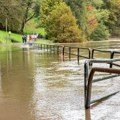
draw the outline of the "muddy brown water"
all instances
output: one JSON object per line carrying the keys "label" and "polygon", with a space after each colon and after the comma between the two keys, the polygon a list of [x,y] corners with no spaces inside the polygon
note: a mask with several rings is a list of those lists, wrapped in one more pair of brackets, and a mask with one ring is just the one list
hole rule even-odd
{"label": "muddy brown water", "polygon": [[[69,62],[67,58],[64,62],[59,55],[55,53],[50,53],[46,51],[33,48],[24,48],[13,46],[5,46],[3,48],[1,44],[0,49],[0,120],[120,120],[120,93],[117,94],[103,101],[98,102],[92,105],[90,110],[84,110],[84,76],[83,78],[84,71],[84,67],[83,65],[85,60],[83,58],[80,62],[80,65],[78,65],[76,60],[74,59]],[[92,99],[100,97],[112,92],[120,90],[120,77],[114,78],[97,83],[93,85],[92,95]],[[116,41],[105,41],[103,42],[91,42],[80,44],[72,44],[74,46],[87,47],[94,48],[98,48],[119,50],[120,42]],[[104,58],[108,55],[100,54],[96,54],[96,57]],[[67,44],[67,45],[71,46],[71,44]],[[98,73],[97,76],[101,76]]]}

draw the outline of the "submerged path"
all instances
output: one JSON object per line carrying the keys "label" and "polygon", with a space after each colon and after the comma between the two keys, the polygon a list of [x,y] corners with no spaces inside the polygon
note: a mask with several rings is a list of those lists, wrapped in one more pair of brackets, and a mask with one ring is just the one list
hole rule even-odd
{"label": "submerged path", "polygon": [[[80,59],[80,63],[78,66],[76,59],[62,61],[59,55],[55,53],[50,53],[46,51],[38,49],[33,48],[27,49],[12,47],[6,49],[3,55],[3,51],[0,52],[0,120],[59,120],[120,120],[120,100],[119,102],[120,93],[117,94],[104,100],[92,105],[90,110],[84,110],[84,75],[83,77],[84,71],[84,59]],[[94,83],[92,91],[92,100],[102,96],[106,95],[111,92],[118,91],[120,87],[120,77],[116,78],[113,78],[109,80],[105,81],[101,81],[100,83]],[[120,42],[99,42],[95,44],[94,42],[81,45],[82,46],[96,48],[104,47],[108,49],[119,47]],[[98,66],[105,66],[103,65],[95,64]],[[97,73],[97,78],[101,75]],[[100,55],[103,56],[105,55]],[[104,75],[106,74],[101,74]]]}

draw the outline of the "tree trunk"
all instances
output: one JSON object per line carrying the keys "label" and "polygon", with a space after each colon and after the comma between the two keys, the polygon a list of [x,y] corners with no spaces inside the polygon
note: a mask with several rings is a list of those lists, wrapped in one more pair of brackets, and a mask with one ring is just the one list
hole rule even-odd
{"label": "tree trunk", "polygon": [[27,21],[28,13],[30,5],[31,6],[28,2],[27,7],[25,11],[25,14],[24,14],[21,26],[21,28],[20,32],[23,33],[24,32],[24,28]]}

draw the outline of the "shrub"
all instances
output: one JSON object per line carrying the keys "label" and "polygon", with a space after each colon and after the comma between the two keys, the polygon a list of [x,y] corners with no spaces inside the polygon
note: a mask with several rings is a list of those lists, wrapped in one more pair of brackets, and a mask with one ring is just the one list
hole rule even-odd
{"label": "shrub", "polygon": [[78,27],[76,23],[76,20],[72,13],[71,9],[63,2],[59,3],[61,4],[55,6],[54,8],[50,13],[46,21],[46,29],[48,37],[48,39],[53,41],[56,42],[81,42],[82,40],[80,34],[81,34],[81,30]]}
{"label": "shrub", "polygon": [[90,39],[96,41],[108,39],[110,35],[109,30],[103,23],[100,23],[95,30],[94,30],[90,36]]}

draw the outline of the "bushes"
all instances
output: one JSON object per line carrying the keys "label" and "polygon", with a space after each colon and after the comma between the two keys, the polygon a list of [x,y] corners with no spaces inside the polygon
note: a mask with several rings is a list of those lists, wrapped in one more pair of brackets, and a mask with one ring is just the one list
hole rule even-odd
{"label": "bushes", "polygon": [[110,35],[109,30],[103,23],[100,23],[94,31],[90,36],[90,39],[95,41],[104,40],[108,39]]}
{"label": "bushes", "polygon": [[[47,36],[45,36],[49,38],[48,39],[54,42],[82,42],[82,39],[80,35],[81,34],[81,30],[79,29],[77,24],[76,23],[76,19],[73,15],[71,10],[70,7],[69,7],[64,3],[66,2],[59,1],[58,3],[54,5],[55,6],[49,9],[53,9],[49,12],[49,14],[44,11],[46,11],[45,6],[41,6],[45,9],[42,9],[42,14],[44,15],[41,15],[41,21],[45,21],[41,24],[44,24],[45,28],[47,32]],[[44,19],[44,16],[48,16],[46,17]],[[47,4],[49,5],[49,1]]]}
{"label": "bushes", "polygon": [[49,16],[49,21],[47,22],[51,24],[47,24],[47,29],[48,37],[50,40],[54,40],[56,42],[81,42],[82,40],[80,35],[81,31],[78,27],[76,23],[76,19],[75,18],[72,14],[71,10],[70,9],[65,3],[61,3],[60,5],[56,6],[54,10],[53,10]]}

